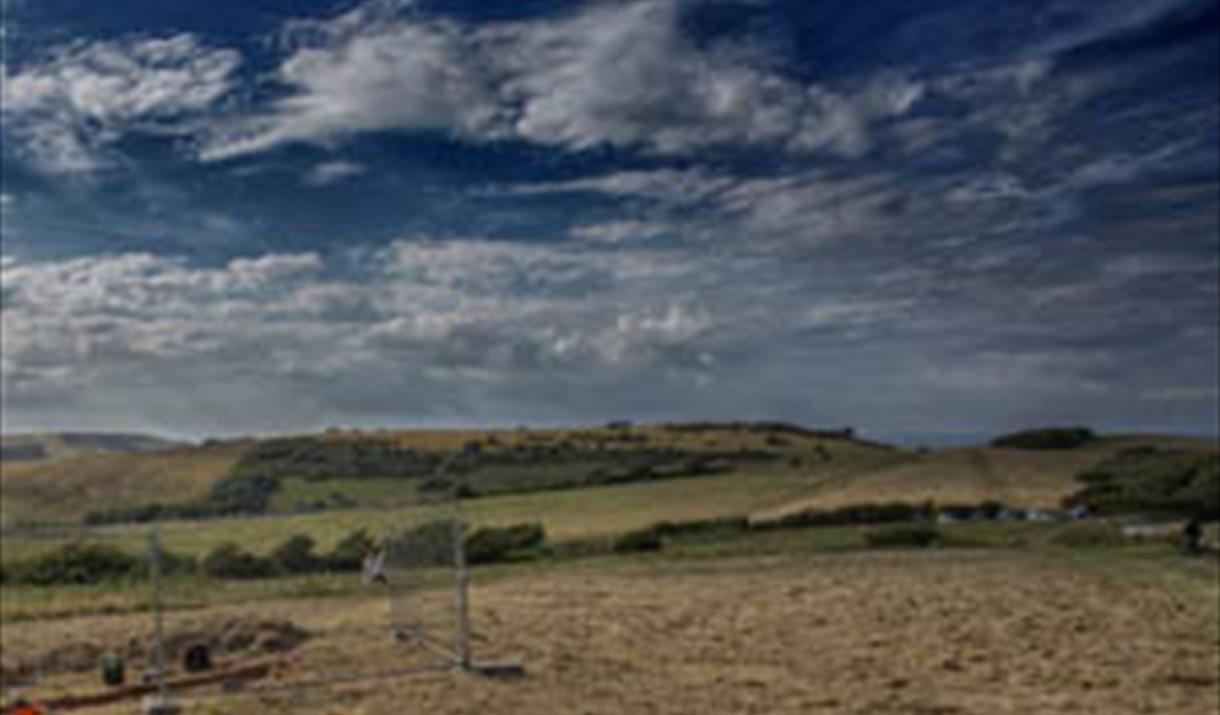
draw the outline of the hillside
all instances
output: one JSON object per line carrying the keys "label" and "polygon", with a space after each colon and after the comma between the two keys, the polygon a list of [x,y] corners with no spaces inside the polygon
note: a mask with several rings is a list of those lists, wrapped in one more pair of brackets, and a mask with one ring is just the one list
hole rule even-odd
{"label": "hillside", "polygon": [[828,509],[869,502],[901,501],[911,503],[930,501],[940,504],[976,504],[986,500],[995,500],[1010,506],[1025,508],[1054,508],[1060,506],[1063,499],[1081,488],[1077,475],[1098,465],[1122,451],[1136,447],[1213,452],[1220,448],[1215,441],[1172,436],[1144,435],[1118,435],[1103,438],[1080,448],[1068,450],[1028,450],[998,447],[972,447],[913,452],[906,461],[864,474],[855,474],[838,481],[821,483],[806,494],[756,513],[755,518],[772,518],[808,509]]}
{"label": "hillside", "polygon": [[39,521],[75,520],[99,505],[115,506],[141,504],[151,500],[191,498],[207,491],[213,483],[224,476],[246,447],[248,443],[232,442],[202,446],[180,446],[153,452],[122,454],[85,454],[49,460],[5,463],[0,472],[0,523],[6,526]]}
{"label": "hillside", "polygon": [[[273,523],[250,524],[261,543],[297,526],[327,540],[354,526],[398,518],[413,522],[434,513],[433,503],[448,496],[455,483],[437,475],[441,468],[460,474],[466,512],[485,524],[541,520],[558,535],[608,534],[666,519],[738,515],[767,519],[797,511],[890,501],[976,504],[991,499],[1016,507],[1054,507],[1080,487],[1076,475],[1133,446],[1216,450],[1215,442],[1145,435],[1103,438],[1079,449],[1045,451],[990,447],[905,451],[856,439],[851,433],[762,424],[688,424],[549,429],[346,431],[211,443],[146,454],[80,456],[50,461],[6,465],[0,483],[5,527],[36,522],[72,522],[107,512],[110,522],[217,517],[208,527],[182,522],[182,529],[229,532],[251,513],[282,516]],[[255,501],[233,502],[234,493]]]}
{"label": "hillside", "polygon": [[0,461],[6,464],[43,461],[84,455],[144,453],[165,450],[179,445],[179,443],[152,435],[131,433],[103,433],[64,432],[60,433],[29,433],[0,435]]}
{"label": "hillside", "polygon": [[[519,516],[521,504],[574,503],[583,514],[601,504],[611,510],[619,506],[606,502],[621,494],[665,493],[667,502],[646,510],[662,519],[670,506],[685,514],[689,509],[671,502],[692,501],[696,516],[714,506],[715,513],[738,513],[807,488],[815,481],[901,458],[896,450],[856,440],[839,431],[822,432],[770,426],[659,426],[554,429],[442,430],[354,432],[342,431],[208,444],[140,455],[96,455],[6,466],[1,480],[4,524],[77,521],[102,511],[140,513],[142,507],[159,504],[172,509],[168,519],[206,511],[193,508],[219,491],[272,478],[275,486],[258,510],[278,514],[314,512],[319,520],[343,519],[335,511],[354,512],[410,507],[446,496],[448,485],[434,474],[446,460],[462,477],[469,508],[492,515],[500,504]],[[248,511],[227,501],[208,515],[240,516]],[[692,500],[690,494],[713,485],[712,491]],[[743,503],[743,487],[755,497]]]}

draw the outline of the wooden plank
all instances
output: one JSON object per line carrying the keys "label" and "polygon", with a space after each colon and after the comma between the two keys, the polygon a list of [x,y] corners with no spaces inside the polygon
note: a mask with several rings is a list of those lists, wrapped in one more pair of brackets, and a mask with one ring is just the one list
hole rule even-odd
{"label": "wooden plank", "polygon": [[[111,690],[81,695],[68,695],[44,701],[39,704],[44,711],[70,711],[98,707],[137,698],[158,692],[158,684],[149,683],[116,688]],[[178,691],[228,682],[258,680],[266,677],[272,672],[273,662],[262,662],[168,681],[166,685],[170,691]],[[5,709],[5,714],[14,715],[20,711],[15,706]]]}

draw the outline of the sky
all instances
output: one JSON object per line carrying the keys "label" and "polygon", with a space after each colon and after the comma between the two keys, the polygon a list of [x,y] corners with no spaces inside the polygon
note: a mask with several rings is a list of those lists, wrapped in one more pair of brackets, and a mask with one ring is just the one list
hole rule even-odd
{"label": "sky", "polygon": [[142,430],[189,437],[341,427],[598,423],[610,420],[779,419],[891,438],[944,440],[1048,424],[1215,434],[1220,428],[1220,3],[1213,0],[727,0],[451,1],[152,0],[3,0],[0,151],[0,382],[3,429]]}

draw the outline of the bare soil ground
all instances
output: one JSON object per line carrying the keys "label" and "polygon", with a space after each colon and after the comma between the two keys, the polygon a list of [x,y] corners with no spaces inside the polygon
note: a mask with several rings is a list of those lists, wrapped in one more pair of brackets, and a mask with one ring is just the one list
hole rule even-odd
{"label": "bare soil ground", "polygon": [[[1032,553],[935,551],[796,556],[681,562],[597,562],[533,571],[473,589],[476,654],[491,659],[517,659],[527,667],[526,678],[512,683],[444,673],[303,690],[199,700],[188,713],[498,714],[882,713],[951,714],[1165,713],[1211,715],[1220,709],[1220,615],[1214,562],[1166,563],[1174,578],[1148,577]],[[423,652],[396,644],[376,627],[386,621],[387,601],[373,597],[265,603],[173,615],[170,624],[238,616],[289,620],[313,635],[285,657],[273,683],[280,685],[426,662]],[[124,641],[147,630],[147,619],[122,615],[4,626],[5,658],[17,651],[27,657],[83,639]],[[93,689],[96,675],[50,676],[49,681]],[[442,609],[448,593],[427,594],[424,609]],[[103,712],[134,712],[132,706]]]}

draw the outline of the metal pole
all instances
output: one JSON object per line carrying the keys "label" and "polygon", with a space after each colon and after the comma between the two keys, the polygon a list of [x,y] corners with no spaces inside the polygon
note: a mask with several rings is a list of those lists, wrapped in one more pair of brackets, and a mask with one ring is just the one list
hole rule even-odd
{"label": "metal pole", "polygon": [[[468,574],[465,541],[465,527],[461,502],[462,496],[462,487],[459,470],[453,470],[452,487],[452,534],[455,574],[455,615],[456,619],[455,638],[455,649],[459,667],[465,671],[471,667],[469,618],[468,609]],[[461,452],[456,452],[445,463],[444,468],[447,473],[457,460]]]}
{"label": "metal pole", "polygon": [[453,528],[454,560],[456,573],[455,586],[456,634],[455,648],[458,659],[458,665],[463,669],[469,669],[471,662],[469,643],[468,597],[467,598],[468,580],[467,565],[466,561],[464,524],[460,517],[455,516],[452,522]]}
{"label": "metal pole", "polygon": [[153,528],[150,541],[150,575],[152,583],[152,606],[154,618],[153,655],[154,676],[160,698],[163,702],[167,699],[168,691],[166,679],[166,655],[163,624],[163,605],[162,580],[163,574],[162,561],[163,557],[161,542],[160,525],[156,524]]}

